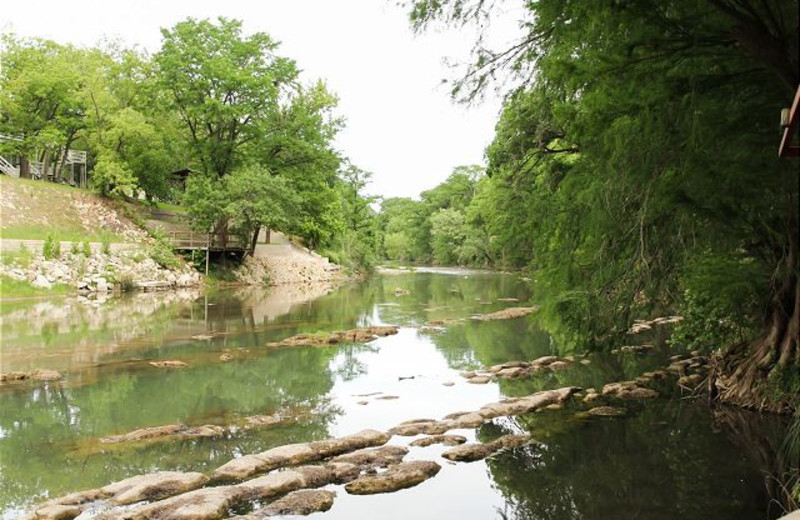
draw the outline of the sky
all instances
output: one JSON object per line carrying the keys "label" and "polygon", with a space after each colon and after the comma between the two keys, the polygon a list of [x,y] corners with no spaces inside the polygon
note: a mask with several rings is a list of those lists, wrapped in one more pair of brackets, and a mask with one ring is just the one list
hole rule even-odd
{"label": "sky", "polygon": [[279,53],[296,60],[306,80],[324,79],[330,89],[340,97],[338,113],[346,118],[346,127],[337,138],[336,147],[357,166],[374,174],[368,193],[385,197],[413,197],[443,181],[456,166],[484,163],[483,151],[492,139],[501,101],[490,93],[480,105],[469,107],[452,102],[442,80],[455,77],[443,60],[467,61],[472,39],[471,32],[434,31],[414,36],[405,11],[395,0],[138,0],[134,1],[60,0],[5,1],[0,14],[0,30],[25,37],[40,37],[87,47],[107,36],[155,52],[160,47],[161,27],[170,27],[187,17],[202,18],[228,17],[243,20],[245,33],[264,32],[282,42]]}

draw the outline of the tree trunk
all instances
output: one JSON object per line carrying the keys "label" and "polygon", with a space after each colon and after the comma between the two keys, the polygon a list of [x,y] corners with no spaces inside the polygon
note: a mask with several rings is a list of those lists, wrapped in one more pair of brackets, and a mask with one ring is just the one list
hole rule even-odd
{"label": "tree trunk", "polygon": [[26,179],[30,179],[31,177],[30,168],[30,164],[28,158],[24,155],[20,155],[20,177]]}
{"label": "tree trunk", "polygon": [[720,399],[747,407],[788,413],[797,403],[790,402],[788,396],[782,396],[769,388],[769,383],[781,378],[800,378],[800,281],[798,277],[798,245],[796,212],[790,208],[790,229],[787,254],[776,270],[775,290],[769,304],[764,334],[753,343],[734,346],[726,352],[717,356],[712,364],[712,376]]}
{"label": "tree trunk", "polygon": [[261,226],[257,226],[253,234],[250,245],[249,244],[249,249],[247,253],[251,256],[254,256],[255,248],[256,248],[259,234],[260,234]]}

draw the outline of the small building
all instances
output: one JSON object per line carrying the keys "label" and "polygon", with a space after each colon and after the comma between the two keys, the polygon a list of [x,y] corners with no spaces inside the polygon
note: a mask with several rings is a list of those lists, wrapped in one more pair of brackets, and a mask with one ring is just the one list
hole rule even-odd
{"label": "small building", "polygon": [[87,167],[87,151],[60,148],[55,153],[52,161],[48,164],[42,161],[39,153],[34,154],[35,160],[15,153],[3,153],[2,148],[14,149],[16,143],[23,143],[23,137],[0,134],[0,145],[5,144],[12,146],[0,147],[0,173],[13,177],[19,178],[26,167],[30,178],[50,181],[59,180],[74,186],[86,188],[88,185],[89,175]]}

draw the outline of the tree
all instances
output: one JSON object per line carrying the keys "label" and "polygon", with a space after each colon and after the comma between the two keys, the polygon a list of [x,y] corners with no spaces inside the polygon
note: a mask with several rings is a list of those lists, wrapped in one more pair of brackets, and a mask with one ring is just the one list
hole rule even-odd
{"label": "tree", "polygon": [[162,29],[162,47],[155,57],[162,86],[171,93],[171,101],[186,127],[190,143],[203,171],[223,177],[258,151],[258,143],[273,131],[271,120],[295,87],[298,71],[293,61],[275,54],[278,44],[265,33],[256,33],[247,37],[242,35],[241,21],[219,18],[216,24],[206,20],[198,21],[190,18],[177,24],[171,29]]}
{"label": "tree", "polygon": [[232,233],[238,236],[249,245],[249,254],[253,254],[261,228],[286,230],[292,217],[292,209],[297,203],[296,195],[289,187],[287,181],[256,165],[251,165],[238,169],[222,178],[198,175],[189,178],[183,202],[187,206],[192,223],[198,231],[205,232],[214,229],[219,232]]}
{"label": "tree", "polygon": [[[3,36],[3,67],[0,73],[0,133],[21,136],[22,140],[4,144],[13,148],[9,151],[25,157],[32,157],[44,163],[44,170],[48,171],[52,165],[60,165],[64,155],[85,125],[85,108],[78,93],[82,87],[82,67],[87,57],[86,52],[43,39],[18,39],[11,35]],[[22,177],[30,177],[30,172],[25,161],[21,173]],[[56,176],[60,175],[60,168],[55,168]]]}
{"label": "tree", "polygon": [[[509,97],[489,154],[492,191],[500,221],[514,222],[510,207],[524,219],[519,229],[532,248],[527,260],[537,272],[538,294],[546,296],[545,314],[560,318],[583,344],[601,346],[622,337],[631,319],[667,308],[714,300],[734,323],[751,324],[749,340],[729,347],[715,365],[716,387],[724,399],[750,406],[782,407],[790,401],[799,363],[800,289],[798,282],[798,183],[796,166],[780,162],[775,155],[774,114],[789,102],[798,82],[797,4],[786,0],[761,2],[716,0],[667,4],[543,0],[526,5],[520,25],[524,32],[513,46],[495,51],[477,43],[472,67],[454,83],[453,94],[464,100],[476,99],[491,81],[509,72],[519,86]],[[435,20],[460,23],[491,18],[491,5],[481,0],[413,1],[411,19],[419,30]],[[491,228],[500,235],[502,227],[489,218]],[[704,297],[684,298],[687,291]]]}

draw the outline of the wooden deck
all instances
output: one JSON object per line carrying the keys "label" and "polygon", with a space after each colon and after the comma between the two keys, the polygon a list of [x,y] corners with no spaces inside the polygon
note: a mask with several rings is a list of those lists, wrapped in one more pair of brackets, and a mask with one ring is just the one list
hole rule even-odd
{"label": "wooden deck", "polygon": [[247,244],[238,237],[233,235],[229,235],[225,236],[217,234],[203,233],[191,231],[168,231],[168,237],[173,249],[186,251],[191,250],[216,251],[229,252],[244,252],[247,248]]}

